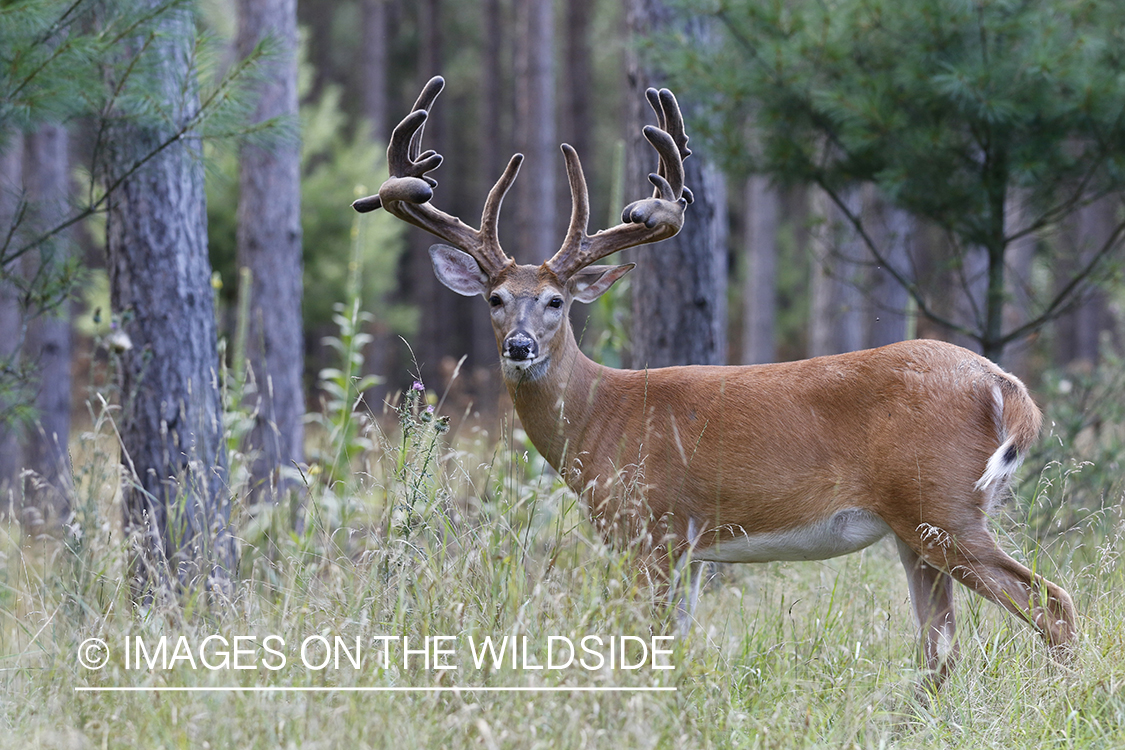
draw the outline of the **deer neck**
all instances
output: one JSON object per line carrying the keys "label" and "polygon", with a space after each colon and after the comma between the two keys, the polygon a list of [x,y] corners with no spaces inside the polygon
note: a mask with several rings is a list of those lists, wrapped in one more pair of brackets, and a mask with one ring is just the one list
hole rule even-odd
{"label": "deer neck", "polygon": [[568,462],[567,457],[580,455],[586,427],[596,410],[598,384],[605,378],[609,369],[592,361],[582,353],[574,337],[571,327],[567,325],[559,333],[559,339],[544,369],[536,373],[526,373],[515,379],[504,378],[526,434],[549,464],[565,476],[564,464]]}

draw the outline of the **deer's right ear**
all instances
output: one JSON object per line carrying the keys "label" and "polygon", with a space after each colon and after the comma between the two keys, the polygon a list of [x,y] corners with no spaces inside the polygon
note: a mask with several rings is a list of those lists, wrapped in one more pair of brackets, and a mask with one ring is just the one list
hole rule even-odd
{"label": "deer's right ear", "polygon": [[488,277],[481,269],[479,264],[473,257],[462,251],[447,245],[435,244],[429,250],[436,276],[442,284],[459,294],[469,297],[483,294],[487,291]]}

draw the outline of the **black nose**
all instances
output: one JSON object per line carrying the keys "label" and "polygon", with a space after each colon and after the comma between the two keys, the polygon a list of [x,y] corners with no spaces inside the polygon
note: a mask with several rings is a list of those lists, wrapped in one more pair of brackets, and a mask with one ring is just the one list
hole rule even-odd
{"label": "black nose", "polygon": [[508,337],[506,341],[507,356],[514,361],[523,361],[535,358],[535,342],[527,335],[523,333],[516,333]]}

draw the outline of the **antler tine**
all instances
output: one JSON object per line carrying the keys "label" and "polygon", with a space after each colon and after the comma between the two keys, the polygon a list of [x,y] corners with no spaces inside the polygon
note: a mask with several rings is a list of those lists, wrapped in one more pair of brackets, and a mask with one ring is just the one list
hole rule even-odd
{"label": "antler tine", "polygon": [[[669,181],[674,192],[678,195],[681,189],[690,204],[693,200],[693,194],[683,184],[683,170],[682,161],[692,154],[688,144],[689,139],[686,133],[682,114],[674,95],[670,90],[649,88],[645,92],[651,108],[656,112],[660,125],[659,129],[670,135],[677,152],[673,157],[654,143],[661,156],[657,174]],[[660,186],[658,185],[653,197],[659,197]]]}
{"label": "antler tine", "polygon": [[568,144],[562,144],[561,148],[563,152],[572,202],[572,211],[568,229],[564,242],[563,248],[573,246],[586,236],[590,213],[588,189],[579,157],[576,150]]}
{"label": "antler tine", "polygon": [[[646,98],[651,108],[657,116],[659,130],[667,131],[666,116],[660,98],[658,90],[650,87],[645,92]],[[658,160],[657,174],[662,177],[666,177],[666,169],[663,157]],[[642,133],[648,138],[647,130],[652,126],[643,126]],[[653,197],[660,197],[659,185],[653,193]]]}
{"label": "antler tine", "polygon": [[[428,113],[437,97],[444,88],[444,79],[440,76],[434,76],[425,85],[414,105],[412,112],[423,111]],[[425,119],[423,119],[409,141],[409,153],[411,160],[418,160],[421,149],[421,142],[424,130]]]}
{"label": "antler tine", "polygon": [[579,157],[575,149],[568,144],[563,144],[561,148],[564,153],[572,202],[572,212],[566,241],[571,241],[572,236],[584,236],[588,226],[590,211],[588,188],[581,165]]}
{"label": "antler tine", "polygon": [[421,142],[425,124],[432,106],[444,87],[444,80],[438,75],[427,82],[410,113],[394,128],[387,150],[389,177],[380,188],[378,194],[359,199],[351,205],[361,213],[383,208],[400,219],[428,231],[472,256],[490,277],[512,262],[500,248],[496,233],[496,220],[503,197],[515,178],[522,156],[514,156],[507,169],[491,192],[485,206],[481,230],[474,229],[430,204],[437,181],[426,174],[440,166],[444,157],[431,150],[421,151]]}
{"label": "antler tine", "polygon": [[479,235],[481,248],[480,258],[474,255],[484,271],[491,276],[513,262],[501,249],[498,238],[498,219],[503,199],[517,177],[521,165],[524,158],[523,154],[518,153],[513,155],[501,176],[489,192],[482,213]]}
{"label": "antler tine", "polygon": [[587,230],[590,212],[587,186],[578,154],[574,148],[568,144],[561,145],[564,156],[572,201],[572,211],[568,230],[560,250],[545,265],[560,278],[564,278],[574,271],[592,263],[593,259],[584,262],[586,248],[589,243]]}
{"label": "antler tine", "polygon": [[646,126],[642,133],[659,154],[658,171],[648,176],[655,188],[654,196],[628,205],[623,212],[621,224],[591,236],[586,233],[589,211],[587,188],[577,153],[568,145],[563,146],[573,205],[570,226],[562,247],[545,265],[560,278],[569,278],[572,274],[602,258],[626,248],[659,241],[675,235],[682,226],[686,205],[691,202],[691,192],[684,185],[683,158],[690,154],[678,104],[670,91],[647,89],[646,96],[658,116],[659,127]]}
{"label": "antler tine", "polygon": [[518,174],[521,165],[524,158],[523,154],[518,153],[513,155],[501,176],[491,189],[488,195],[482,212],[481,229],[482,234],[486,233],[495,236],[497,232],[498,219],[501,206],[503,200]]}

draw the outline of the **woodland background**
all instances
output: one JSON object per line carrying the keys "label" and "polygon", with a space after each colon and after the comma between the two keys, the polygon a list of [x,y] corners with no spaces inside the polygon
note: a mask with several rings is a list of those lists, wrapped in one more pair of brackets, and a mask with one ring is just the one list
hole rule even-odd
{"label": "woodland background", "polygon": [[[1115,0],[478,0],[0,0],[0,685],[0,723],[32,747],[219,746],[751,747],[1118,747],[1125,723],[1119,652],[1125,640],[1125,468],[1125,252],[1125,6]],[[137,671],[116,656],[100,671],[81,668],[74,656],[87,639],[278,632],[291,644],[322,631],[363,638],[387,634],[647,633],[667,626],[636,579],[633,551],[607,548],[572,495],[528,442],[501,387],[487,306],[439,286],[425,250],[433,240],[379,212],[358,216],[348,205],[383,182],[385,139],[432,74],[447,78],[424,141],[445,156],[434,204],[474,225],[487,192],[513,151],[527,157],[500,221],[503,247],[522,264],[548,258],[560,244],[570,209],[559,143],[575,145],[590,184],[593,230],[618,223],[621,207],[645,193],[656,158],[641,136],[646,86],[672,87],[688,118],[687,183],[696,197],[678,238],[624,253],[638,268],[574,320],[583,348],[602,364],[640,368],[685,363],[758,363],[842,352],[920,336],[948,339],[988,355],[1025,379],[1045,414],[1045,427],[994,527],[1006,550],[1073,593],[1083,631],[1069,666],[1050,661],[1030,630],[974,597],[959,601],[962,664],[940,696],[919,695],[912,622],[896,554],[886,543],[830,562],[729,567],[713,572],[692,633],[677,642],[672,695],[475,693],[370,698],[332,689],[448,685],[450,674],[421,669],[234,674],[239,686],[277,688],[282,694],[224,693],[232,676],[191,670]],[[502,671],[454,675],[466,688],[639,686],[638,674],[533,674]],[[151,695],[153,685],[199,688],[190,694]],[[80,692],[99,685],[138,693]]]}
{"label": "woodland background", "polygon": [[[376,188],[385,175],[384,140],[429,76],[443,73],[448,84],[426,132],[426,145],[445,155],[436,203],[473,224],[486,192],[512,151],[528,157],[501,221],[503,245],[521,263],[542,261],[556,251],[570,208],[558,145],[569,141],[582,154],[598,227],[617,223],[616,212],[641,192],[654,158],[641,139],[643,88],[670,84],[680,95],[693,139],[687,179],[697,198],[679,238],[626,253],[639,269],[575,322],[585,349],[603,363],[636,368],[688,363],[748,364],[850,351],[917,336],[946,338],[983,352],[1039,388],[1094,372],[1121,349],[1125,114],[1120,13],[1112,3],[927,3],[903,11],[873,0],[829,4],[578,0],[442,0],[77,2],[3,4],[2,211],[0,485],[8,512],[35,530],[67,520],[73,500],[69,440],[105,407],[120,413],[126,531],[155,524],[153,555],[161,565],[227,527],[233,503],[303,496],[327,414],[336,408],[379,420],[413,382],[423,383],[452,418],[495,429],[512,417],[500,385],[487,307],[439,286],[425,251],[432,238],[378,213],[358,219],[347,204]],[[220,542],[213,551],[230,567],[234,546]],[[170,511],[186,491],[186,510]]]}

